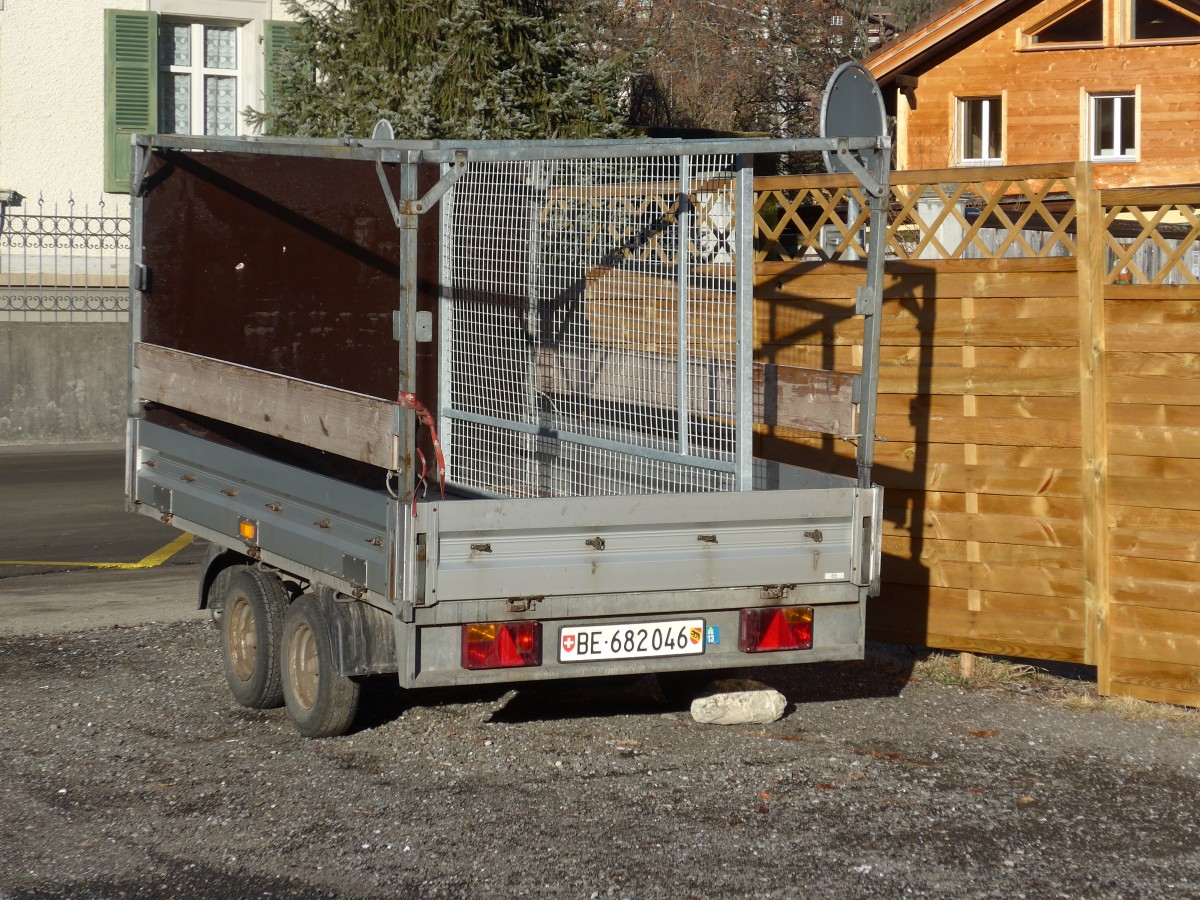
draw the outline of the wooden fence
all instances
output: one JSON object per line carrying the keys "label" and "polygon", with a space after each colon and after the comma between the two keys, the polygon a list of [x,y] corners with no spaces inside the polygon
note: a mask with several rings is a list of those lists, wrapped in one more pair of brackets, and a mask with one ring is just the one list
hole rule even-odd
{"label": "wooden fence", "polygon": [[[875,481],[885,486],[884,589],[869,611],[868,628],[872,638],[943,648],[1095,664],[1101,692],[1200,706],[1200,235],[1200,190],[1095,191],[1088,163],[895,173],[883,318]],[[861,321],[852,316],[854,291],[864,280],[865,200],[844,177],[815,176],[756,180],[758,361],[853,372],[861,356]],[[758,435],[760,455],[802,465],[832,465],[852,474],[853,446],[833,436],[764,426]]]}

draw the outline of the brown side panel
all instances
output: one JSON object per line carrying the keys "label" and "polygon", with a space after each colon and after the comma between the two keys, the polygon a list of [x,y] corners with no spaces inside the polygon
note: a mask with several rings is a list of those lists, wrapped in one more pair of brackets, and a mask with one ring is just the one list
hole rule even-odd
{"label": "brown side panel", "polygon": [[[352,160],[243,154],[156,152],[144,208],[144,260],[150,271],[149,289],[143,297],[143,341],[392,400],[399,387],[399,348],[393,339],[392,314],[399,304],[399,236],[372,163]],[[436,279],[436,255],[425,251],[424,294]],[[436,213],[421,221],[422,232],[436,233]],[[394,190],[398,190],[398,169],[388,170]],[[420,392],[432,399],[432,385],[425,384]]]}

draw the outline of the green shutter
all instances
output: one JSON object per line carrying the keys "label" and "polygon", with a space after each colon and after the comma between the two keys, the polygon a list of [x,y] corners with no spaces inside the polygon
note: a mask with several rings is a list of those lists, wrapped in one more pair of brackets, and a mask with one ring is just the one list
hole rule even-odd
{"label": "green shutter", "polygon": [[264,24],[264,38],[263,42],[265,62],[264,71],[264,112],[270,113],[274,110],[275,90],[275,75],[274,68],[283,52],[295,50],[297,45],[296,36],[298,28],[296,22],[268,20]]}
{"label": "green shutter", "polygon": [[109,9],[105,11],[105,108],[104,179],[106,191],[128,193],[130,188],[131,160],[130,135],[137,133],[152,133],[156,131],[157,83],[157,16],[153,13]]}

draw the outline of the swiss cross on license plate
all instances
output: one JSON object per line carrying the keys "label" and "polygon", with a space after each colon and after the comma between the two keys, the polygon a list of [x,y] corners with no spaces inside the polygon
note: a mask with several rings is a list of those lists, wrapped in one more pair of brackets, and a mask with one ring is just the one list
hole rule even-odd
{"label": "swiss cross on license plate", "polygon": [[583,662],[607,660],[695,655],[703,654],[705,645],[705,621],[701,619],[563,627],[560,631],[558,662]]}

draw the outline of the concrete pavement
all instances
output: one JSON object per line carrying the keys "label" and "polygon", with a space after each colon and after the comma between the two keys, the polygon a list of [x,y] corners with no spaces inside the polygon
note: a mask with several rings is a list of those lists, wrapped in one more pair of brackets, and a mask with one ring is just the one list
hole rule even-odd
{"label": "concrete pavement", "polygon": [[208,612],[196,609],[198,566],[184,565],[142,570],[84,570],[35,575],[0,580],[0,635],[23,634],[52,634],[101,628],[126,627],[148,623],[164,623],[208,618]]}

